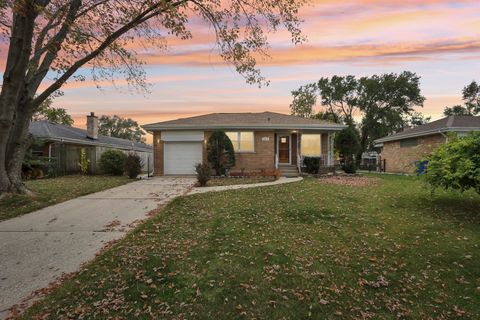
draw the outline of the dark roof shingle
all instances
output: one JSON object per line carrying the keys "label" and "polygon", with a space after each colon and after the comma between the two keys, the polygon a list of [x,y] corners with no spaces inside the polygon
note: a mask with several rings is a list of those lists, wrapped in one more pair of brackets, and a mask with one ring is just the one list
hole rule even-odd
{"label": "dark roof shingle", "polygon": [[285,114],[270,112],[263,112],[261,113],[215,113],[167,121],[150,124],[143,126],[146,130],[157,130],[163,128],[189,127],[192,128],[219,127],[231,128],[248,126],[251,127],[268,127],[283,126],[314,127],[337,128],[343,128],[344,126],[332,122],[320,120],[304,118]]}
{"label": "dark roof shingle", "polygon": [[51,139],[56,141],[63,140],[72,142],[75,141],[79,143],[90,145],[99,145],[116,147],[120,149],[143,151],[151,151],[152,147],[149,145],[128,140],[107,136],[99,135],[97,140],[87,138],[87,132],[83,129],[68,126],[49,123],[48,121],[31,121],[29,128],[29,132],[36,137],[46,139]]}
{"label": "dark roof shingle", "polygon": [[480,117],[476,116],[450,116],[426,124],[409,129],[375,140],[376,143],[380,143],[390,141],[405,139],[411,137],[432,134],[436,132],[445,132],[458,130],[461,131],[480,130]]}

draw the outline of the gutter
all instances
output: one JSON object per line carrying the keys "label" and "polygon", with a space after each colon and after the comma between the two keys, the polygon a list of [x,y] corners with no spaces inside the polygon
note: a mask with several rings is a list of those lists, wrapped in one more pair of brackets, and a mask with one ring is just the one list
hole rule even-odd
{"label": "gutter", "polygon": [[37,138],[43,139],[56,142],[67,143],[77,144],[84,145],[92,146],[92,145],[96,146],[109,147],[118,149],[129,150],[148,152],[153,152],[153,146],[152,149],[135,147],[136,146],[127,147],[111,144],[96,142],[93,140],[90,142],[81,140],[64,138],[57,138],[38,136],[34,136]]}
{"label": "gutter", "polygon": [[229,126],[223,125],[158,125],[152,124],[143,126],[141,127],[147,131],[165,130],[170,130],[174,131],[179,130],[198,130],[221,129],[225,130],[246,129],[254,130],[265,129],[280,129],[303,130],[326,130],[341,131],[348,126],[343,125],[321,126],[313,124],[314,125],[291,125],[287,124],[283,125],[276,125],[272,124],[268,125],[257,125],[241,124]]}

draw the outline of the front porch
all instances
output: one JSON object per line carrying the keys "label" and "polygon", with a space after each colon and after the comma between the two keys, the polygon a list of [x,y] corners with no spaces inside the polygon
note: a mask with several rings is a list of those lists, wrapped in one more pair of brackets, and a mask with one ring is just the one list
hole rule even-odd
{"label": "front porch", "polygon": [[290,131],[276,131],[274,135],[275,137],[275,168],[280,170],[282,176],[297,176],[302,172],[303,158],[308,156],[320,158],[320,167],[330,167],[334,165],[334,132],[302,130],[292,130]]}

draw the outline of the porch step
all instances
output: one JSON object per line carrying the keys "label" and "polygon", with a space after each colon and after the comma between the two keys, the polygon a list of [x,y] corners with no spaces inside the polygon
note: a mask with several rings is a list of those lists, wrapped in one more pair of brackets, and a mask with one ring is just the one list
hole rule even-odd
{"label": "porch step", "polygon": [[297,167],[294,165],[279,165],[280,175],[284,177],[298,177],[299,175],[299,173]]}

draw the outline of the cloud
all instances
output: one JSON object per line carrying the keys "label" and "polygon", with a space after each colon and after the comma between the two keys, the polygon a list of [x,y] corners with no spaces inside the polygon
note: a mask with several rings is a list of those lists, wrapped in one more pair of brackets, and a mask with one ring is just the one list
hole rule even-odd
{"label": "cloud", "polygon": [[[467,39],[463,40],[449,39],[426,43],[422,42],[414,43],[388,43],[378,44],[325,46],[313,45],[304,45],[291,48],[271,49],[270,52],[271,59],[264,59],[259,61],[259,65],[278,66],[284,66],[302,64],[309,64],[323,62],[345,61],[352,62],[364,62],[370,60],[376,63],[386,63],[410,61],[422,61],[445,58],[452,54],[476,52],[480,50],[480,39]],[[224,65],[225,63],[218,55],[214,54],[210,51],[202,50],[195,50],[175,54],[165,55],[156,55],[152,54],[142,57],[151,65],[166,65],[177,64],[195,66],[201,66]]]}
{"label": "cloud", "polygon": [[[296,47],[291,44],[289,34],[285,30],[269,35],[271,46],[270,59],[259,59],[259,63],[272,85],[259,91],[245,85],[243,79],[235,74],[234,68],[223,61],[215,49],[215,35],[211,27],[196,16],[190,25],[194,39],[184,40],[166,35],[168,50],[141,46],[139,39],[129,44],[128,48],[135,49],[146,62],[149,82],[155,84],[152,95],[133,97],[116,93],[110,82],[99,83],[105,89],[102,95],[95,90],[96,84],[91,81],[67,83],[64,89],[66,96],[58,99],[59,106],[65,106],[81,124],[89,110],[102,114],[117,114],[131,117],[142,123],[146,123],[211,112],[228,111],[262,111],[267,110],[287,112],[291,98],[289,92],[304,83],[335,74],[353,74],[361,76],[408,69],[422,75],[422,90],[428,98],[422,112],[440,117],[444,106],[459,103],[461,87],[479,75],[477,70],[480,64],[480,3],[476,0],[312,0],[312,5],[301,10],[301,16],[304,20],[303,31],[309,40],[306,44]],[[0,45],[0,65],[3,70],[8,47],[4,43]],[[120,79],[116,84],[123,86],[126,82]],[[439,92],[446,92],[444,96],[431,95]],[[85,67],[81,74],[89,74]]]}
{"label": "cloud", "polygon": [[[152,76],[148,76],[148,81],[150,84],[169,83],[186,83],[191,81],[210,80],[216,78],[222,77],[222,75],[216,75],[216,76],[201,74],[190,74],[186,75],[174,75]],[[68,90],[72,90],[84,88],[102,88],[119,87],[123,87],[127,85],[127,81],[124,79],[118,79],[113,82],[111,81],[95,81],[91,80],[79,81],[71,81],[62,86],[62,91]],[[53,81],[46,81],[38,88],[42,90],[46,89]]]}

